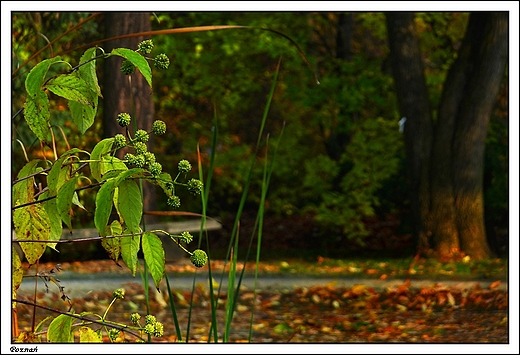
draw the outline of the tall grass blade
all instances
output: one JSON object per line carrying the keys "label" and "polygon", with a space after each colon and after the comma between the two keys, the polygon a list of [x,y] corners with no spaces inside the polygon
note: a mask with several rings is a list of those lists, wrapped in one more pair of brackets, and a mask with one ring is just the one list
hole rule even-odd
{"label": "tall grass blade", "polygon": [[[176,329],[177,337],[178,341],[182,341],[182,335],[179,324],[173,299],[173,295],[172,293],[168,277],[165,273],[165,277],[169,299],[170,308],[171,310],[172,316],[174,320],[174,324]],[[188,339],[187,337],[186,341],[187,343]]]}

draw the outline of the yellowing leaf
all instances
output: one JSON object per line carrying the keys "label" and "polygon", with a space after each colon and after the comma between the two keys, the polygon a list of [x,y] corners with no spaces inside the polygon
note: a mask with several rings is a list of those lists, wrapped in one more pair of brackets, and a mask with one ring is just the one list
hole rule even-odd
{"label": "yellowing leaf", "polygon": [[80,328],[79,329],[79,333],[80,343],[102,343],[102,339],[99,334],[90,328],[85,326],[84,326]]}
{"label": "yellowing leaf", "polygon": [[[29,240],[33,241],[44,240],[49,240],[50,232],[50,222],[46,212],[42,206],[38,204],[34,204],[13,210],[13,218],[16,237],[20,240]],[[38,259],[42,256],[48,243],[40,242],[21,242],[20,245],[29,264],[35,264]]]}

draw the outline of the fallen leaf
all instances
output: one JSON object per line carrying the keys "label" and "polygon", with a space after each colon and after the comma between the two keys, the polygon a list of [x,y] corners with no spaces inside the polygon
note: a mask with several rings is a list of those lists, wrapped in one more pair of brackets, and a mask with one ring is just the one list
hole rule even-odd
{"label": "fallen leaf", "polygon": [[499,280],[496,281],[490,284],[489,289],[491,290],[497,288],[501,283],[501,281]]}
{"label": "fallen leaf", "polygon": [[364,294],[366,287],[364,284],[354,284],[351,289],[351,293],[356,296],[358,296]]}

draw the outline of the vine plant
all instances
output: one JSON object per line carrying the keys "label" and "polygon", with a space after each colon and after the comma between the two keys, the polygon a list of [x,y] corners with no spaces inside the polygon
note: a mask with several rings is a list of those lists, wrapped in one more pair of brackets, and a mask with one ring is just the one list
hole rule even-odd
{"label": "vine plant", "polygon": [[[142,231],[141,226],[143,211],[142,193],[137,181],[141,180],[159,186],[167,196],[169,207],[178,208],[182,205],[175,188],[185,188],[194,195],[200,194],[204,187],[200,180],[186,177],[192,166],[187,160],[180,160],[176,176],[165,172],[147,145],[150,134],[161,135],[166,132],[166,124],[161,120],[154,121],[151,132],[139,129],[132,132],[129,125],[132,119],[130,113],[122,112],[115,119],[120,126],[125,127],[126,135],[120,134],[99,141],[90,152],[75,147],[63,153],[55,161],[32,159],[21,169],[12,185],[12,213],[15,235],[14,243],[18,243],[28,263],[32,265],[37,263],[47,248],[55,249],[61,238],[64,224],[72,231],[71,207],[84,208],[79,199],[77,192],[84,189],[97,190],[95,201],[94,223],[103,247],[114,262],[122,259],[134,277],[138,266],[138,253],[141,249],[146,265],[157,287],[165,274],[165,255],[161,240],[157,234],[165,234],[188,254],[195,267],[203,267],[208,259],[205,251],[197,249],[192,252],[186,249],[181,242],[189,244],[193,238],[188,231],[176,236],[162,230]],[[98,46],[87,49],[76,67],[58,57],[43,60],[29,72],[25,81],[27,96],[23,109],[24,117],[29,127],[42,144],[55,144],[51,129],[48,91],[67,100],[72,120],[82,134],[92,126],[97,113],[99,97],[102,97],[96,70],[96,62],[116,56],[124,58],[120,71],[128,75],[138,70],[152,87],[152,72],[150,64],[159,69],[168,69],[170,59],[164,54],[148,57],[154,47],[151,39],[139,43],[137,50],[117,48],[108,53]],[[74,331],[79,329],[79,342],[101,341],[103,329],[110,341],[116,341],[123,331],[136,335],[138,340],[143,340],[143,334],[162,336],[162,324],[151,315],[146,315],[144,324],[140,323],[140,314],[131,314],[131,326],[109,322],[106,318],[109,309],[116,300],[124,298],[124,289],[114,290],[113,299],[105,313],[93,318],[91,314],[76,314],[70,309],[54,318],[46,318],[30,332],[17,333],[17,324],[14,325],[16,340],[22,342],[40,341],[44,323],[50,321],[46,334],[48,342],[74,342]],[[12,245],[12,308],[16,320],[16,303],[28,303],[17,298],[17,291],[24,276],[21,257]],[[46,283],[52,282],[58,285],[63,299],[69,301],[55,276],[58,268],[35,274]],[[67,70],[51,77],[49,69],[54,66],[66,66]],[[132,150],[121,159],[116,157],[116,151],[125,148]],[[95,323],[104,325],[95,331],[89,326]],[[115,208],[117,218],[111,221],[111,215]],[[131,333],[138,329],[139,334]]]}

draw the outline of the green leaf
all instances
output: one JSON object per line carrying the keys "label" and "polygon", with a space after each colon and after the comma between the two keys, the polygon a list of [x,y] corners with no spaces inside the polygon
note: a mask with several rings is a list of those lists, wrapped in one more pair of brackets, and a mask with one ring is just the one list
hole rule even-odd
{"label": "green leaf", "polygon": [[49,105],[49,100],[45,92],[41,91],[38,91],[27,96],[24,106],[24,117],[29,127],[41,142],[47,142],[50,130],[49,129],[50,116]]}
{"label": "green leaf", "polygon": [[102,160],[102,156],[106,155],[107,153],[111,151],[114,139],[113,137],[111,138],[107,138],[102,140],[96,144],[91,153],[91,157],[90,168],[92,176],[99,182],[103,181],[102,180],[102,170],[104,174],[104,163]]}
{"label": "green leaf", "polygon": [[45,323],[46,323],[50,321],[55,318],[52,316],[48,316],[39,322],[35,328],[35,333],[41,332],[43,330]]}
{"label": "green leaf", "polygon": [[49,67],[53,64],[57,62],[61,62],[61,58],[59,56],[54,58],[44,60],[35,66],[29,73],[25,81],[25,86],[28,96],[33,96],[39,92],[42,92],[42,87],[44,83]]}
{"label": "green leaf", "polygon": [[94,107],[74,101],[69,101],[68,104],[71,113],[72,119],[82,134],[86,132],[92,125],[94,121],[97,111],[98,101],[98,97],[93,97]]}
{"label": "green leaf", "polygon": [[69,230],[72,230],[70,210],[72,205],[72,200],[74,195],[77,182],[79,178],[77,175],[65,183],[63,185],[58,192],[56,200],[57,200],[57,207],[58,213],[61,219],[69,228]]}
{"label": "green leaf", "polygon": [[[63,229],[62,225],[62,221],[59,215],[58,210],[57,203],[56,199],[51,199],[42,203],[43,207],[49,218],[50,228],[49,240],[55,240],[57,241],[61,239]],[[49,191],[47,191],[41,195],[40,194],[39,200],[43,200],[49,196]],[[48,243],[47,246],[57,251],[56,248],[57,243]]]}
{"label": "green leaf", "polygon": [[79,103],[93,107],[95,106],[93,99],[97,97],[96,93],[91,90],[87,82],[78,76],[75,72],[71,74],[63,74],[53,77],[46,83],[45,87],[50,91],[57,95],[69,100],[79,102]]}
{"label": "green leaf", "polygon": [[50,324],[47,331],[47,338],[48,342],[55,343],[68,343],[73,342],[74,338],[72,328],[74,318],[69,316],[65,314],[61,314],[54,319]]}
{"label": "green leaf", "polygon": [[[13,219],[16,238],[20,240],[24,239],[36,241],[41,240],[48,240],[50,235],[50,223],[49,218],[43,207],[38,204],[34,204],[13,210]],[[46,243],[30,242],[21,242],[19,244],[27,260],[31,265],[37,262],[43,254],[47,245]]]}
{"label": "green leaf", "polygon": [[[137,255],[140,248],[140,242],[141,236],[137,235],[136,236],[126,237],[121,237],[121,255],[123,260],[127,266],[131,271],[133,276],[135,276],[137,269],[137,263],[138,259]],[[125,234],[132,233],[128,230],[125,230]],[[132,232],[137,233],[137,231]]]}
{"label": "green leaf", "polygon": [[64,163],[71,155],[79,153],[84,153],[88,154],[88,152],[77,148],[74,148],[69,150],[64,153],[54,162],[52,167],[48,174],[47,181],[50,193],[50,196],[55,196],[62,185],[69,179],[74,167],[72,164],[63,166]]}
{"label": "green leaf", "polygon": [[124,180],[119,183],[118,190],[118,195],[116,204],[117,208],[123,219],[126,225],[130,230],[134,230],[138,228],[140,223],[143,211],[142,195],[139,187],[135,181],[131,180]]}
{"label": "green leaf", "polygon": [[138,177],[143,177],[147,174],[145,174],[146,170],[142,168],[134,168],[130,169],[120,173],[117,177],[118,184],[124,180],[131,177],[133,178]]}
{"label": "green leaf", "polygon": [[[80,65],[81,65],[78,70],[79,75],[88,85],[92,91],[96,93],[100,97],[102,97],[101,90],[98,84],[98,80],[96,70],[96,60],[91,60],[96,57],[97,46],[86,50],[80,59]],[[86,64],[81,64],[86,62]]]}
{"label": "green leaf", "polygon": [[151,88],[152,86],[152,72],[147,60],[140,54],[132,50],[125,48],[116,48],[112,50],[111,55],[117,55],[129,60],[133,64],[136,66],[136,67],[142,74],[148,83]]}
{"label": "green leaf", "polygon": [[[102,245],[109,255],[111,259],[117,262],[119,258],[121,251],[121,236],[116,238],[104,238],[100,241]],[[119,221],[113,221],[110,225],[106,227],[106,231],[105,235],[111,235],[113,236],[122,234],[122,227]]]}
{"label": "green leaf", "polygon": [[79,328],[79,339],[80,343],[102,343],[102,339],[99,334],[90,328],[85,326]]}
{"label": "green leaf", "polygon": [[154,280],[157,289],[164,275],[165,267],[165,255],[161,240],[158,236],[151,232],[143,233],[142,240],[142,248],[144,256],[145,261],[152,276]]}
{"label": "green leaf", "polygon": [[114,171],[118,172],[117,176],[128,169],[125,163],[121,160],[115,157],[109,156],[105,156],[101,158],[103,161],[101,165],[101,175],[103,179],[106,179],[106,176],[104,176],[106,173]]}
{"label": "green leaf", "polygon": [[172,190],[168,188],[172,182],[171,174],[167,173],[161,173],[157,179],[148,179],[149,182],[162,188],[165,194],[169,197],[171,196],[172,192]]}
{"label": "green leaf", "polygon": [[96,207],[94,215],[94,222],[100,236],[105,236],[105,228],[108,223],[112,209],[113,203],[113,197],[115,189],[115,179],[108,179],[103,185],[98,192],[96,196]]}
{"label": "green leaf", "polygon": [[87,210],[79,200],[77,192],[76,191],[73,195],[72,202],[74,204],[85,211],[87,211]]}

